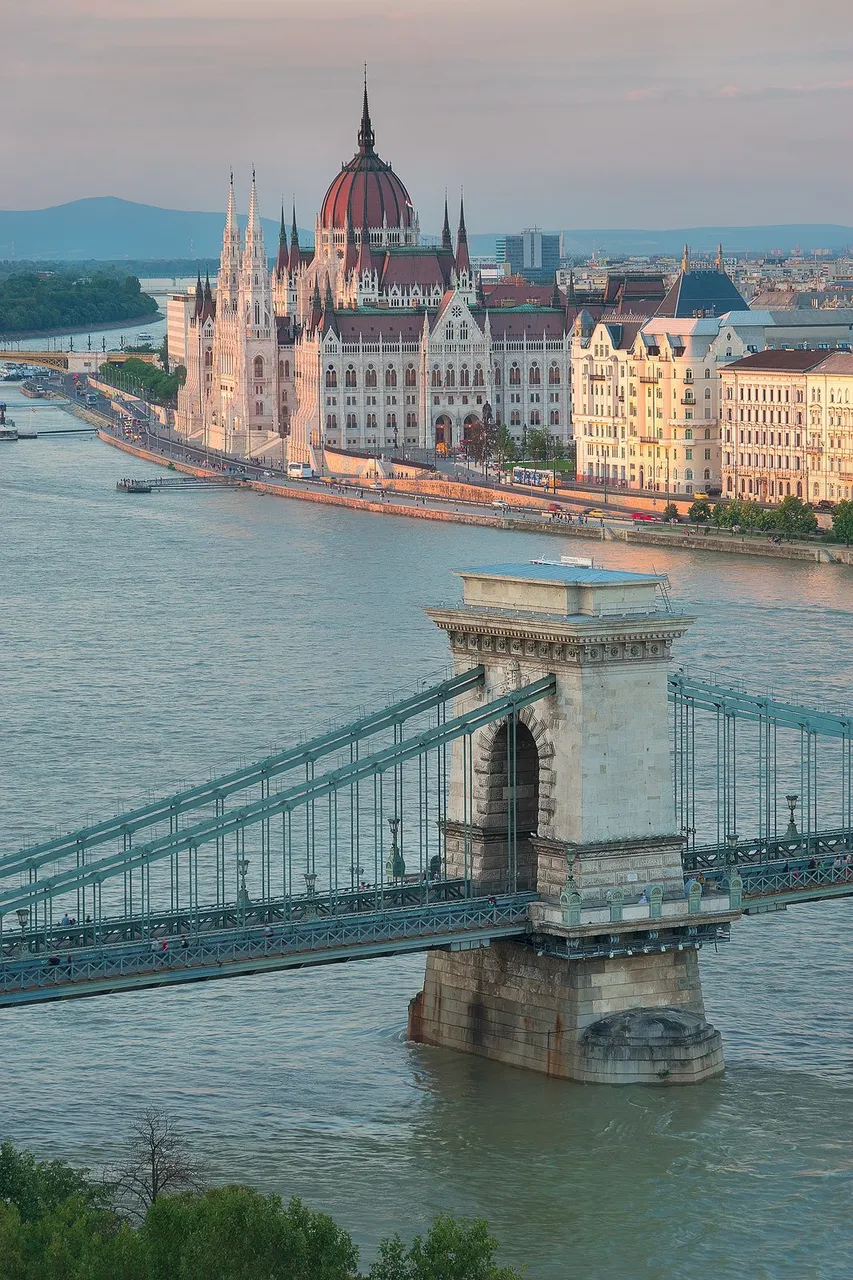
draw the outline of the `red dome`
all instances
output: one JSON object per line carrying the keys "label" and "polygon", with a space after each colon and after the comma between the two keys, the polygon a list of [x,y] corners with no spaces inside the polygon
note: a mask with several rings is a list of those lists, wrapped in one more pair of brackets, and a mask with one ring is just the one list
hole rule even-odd
{"label": "red dome", "polygon": [[403,225],[407,229],[413,226],[414,212],[408,192],[389,164],[382,161],[374,150],[374,135],[370,120],[365,86],[363,112],[359,136],[359,150],[350,162],[342,168],[328,189],[321,209],[320,220],[322,229],[345,229],[347,222],[355,229],[361,229],[365,222],[372,229],[382,228],[384,222],[390,227]]}

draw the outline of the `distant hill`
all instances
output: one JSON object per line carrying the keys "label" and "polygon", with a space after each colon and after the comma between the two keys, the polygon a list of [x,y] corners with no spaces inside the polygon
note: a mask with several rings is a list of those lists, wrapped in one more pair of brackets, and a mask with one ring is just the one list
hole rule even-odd
{"label": "distant hill", "polygon": [[[0,211],[0,259],[66,261],[140,259],[218,259],[225,213],[170,210],[111,197],[93,197],[40,210],[24,211]],[[694,253],[712,253],[721,241],[726,252],[791,252],[797,245],[804,253],[824,248],[840,252],[853,243],[853,227],[830,224],[793,224],[768,226],[675,228],[670,230],[600,229],[569,230],[563,233],[566,252],[586,258],[594,251],[614,257],[634,255],[679,255],[686,240]],[[472,253],[486,257],[494,253],[496,234],[476,234],[468,237]],[[275,254],[278,242],[278,222],[262,219],[269,254]],[[313,234],[301,228],[300,239],[304,246],[311,245]]]}
{"label": "distant hill", "polygon": [[[94,197],[40,210],[26,211],[0,211],[0,259],[31,259],[59,261],[184,258],[188,259],[219,258],[225,213],[170,210],[110,197]],[[264,234],[271,253],[277,249],[279,226],[274,220],[262,219]],[[312,235],[302,229],[299,236],[303,244],[311,243]]]}

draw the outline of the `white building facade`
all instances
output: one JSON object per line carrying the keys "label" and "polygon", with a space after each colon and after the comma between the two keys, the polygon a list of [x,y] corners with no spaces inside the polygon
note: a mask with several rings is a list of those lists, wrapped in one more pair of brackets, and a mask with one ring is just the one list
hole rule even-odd
{"label": "white building facade", "polygon": [[474,424],[489,418],[506,424],[522,449],[529,429],[544,429],[565,442],[571,433],[571,314],[558,293],[550,305],[486,306],[471,264],[463,206],[454,243],[446,203],[440,244],[422,245],[418,217],[402,181],[377,154],[365,87],[357,153],[330,184],[315,223],[315,250],[300,246],[294,211],[289,241],[283,215],[276,263],[270,272],[263,244],[254,178],[245,237],[238,229],[232,182],[215,294],[199,282],[195,295],[173,298],[168,314],[177,349],[186,353],[187,381],[179,396],[176,424],[180,431],[234,454],[277,455],[284,436],[291,461],[314,461],[319,447],[386,453],[404,449],[449,451],[461,446]]}

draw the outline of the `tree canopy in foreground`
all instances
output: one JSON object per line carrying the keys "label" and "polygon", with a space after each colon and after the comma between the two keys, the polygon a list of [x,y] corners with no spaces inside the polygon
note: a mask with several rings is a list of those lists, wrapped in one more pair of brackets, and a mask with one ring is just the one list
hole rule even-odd
{"label": "tree canopy in foreground", "polygon": [[241,1185],[201,1189],[201,1171],[171,1114],[148,1111],[135,1121],[119,1167],[99,1179],[60,1160],[40,1161],[6,1141],[0,1147],[0,1275],[3,1280],[520,1280],[520,1273],[496,1264],[497,1243],[484,1219],[460,1220],[446,1213],[435,1218],[428,1231],[407,1246],[398,1235],[382,1241],[375,1261],[366,1273],[359,1272],[359,1251],[349,1234],[328,1215],[311,1209],[296,1197],[288,1202]]}

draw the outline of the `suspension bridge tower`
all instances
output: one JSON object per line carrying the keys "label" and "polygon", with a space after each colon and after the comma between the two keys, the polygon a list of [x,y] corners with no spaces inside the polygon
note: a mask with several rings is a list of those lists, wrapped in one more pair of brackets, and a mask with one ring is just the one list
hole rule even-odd
{"label": "suspension bridge tower", "polygon": [[721,1036],[705,1019],[697,952],[704,938],[718,937],[734,916],[728,899],[703,898],[698,885],[686,892],[681,856],[683,836],[676,828],[668,725],[667,670],[673,641],[685,633],[693,619],[673,612],[656,576],[545,563],[462,570],[462,605],[426,610],[448,637],[457,674],[481,663],[486,681],[457,700],[457,715],[551,673],[555,690],[513,717],[454,743],[445,838],[448,873],[466,876],[479,894],[534,892],[529,936],[465,950],[429,952],[423,991],[410,1003],[409,1032],[413,1040],[460,1050],[563,1078],[592,1082],[697,1083],[723,1071]]}

